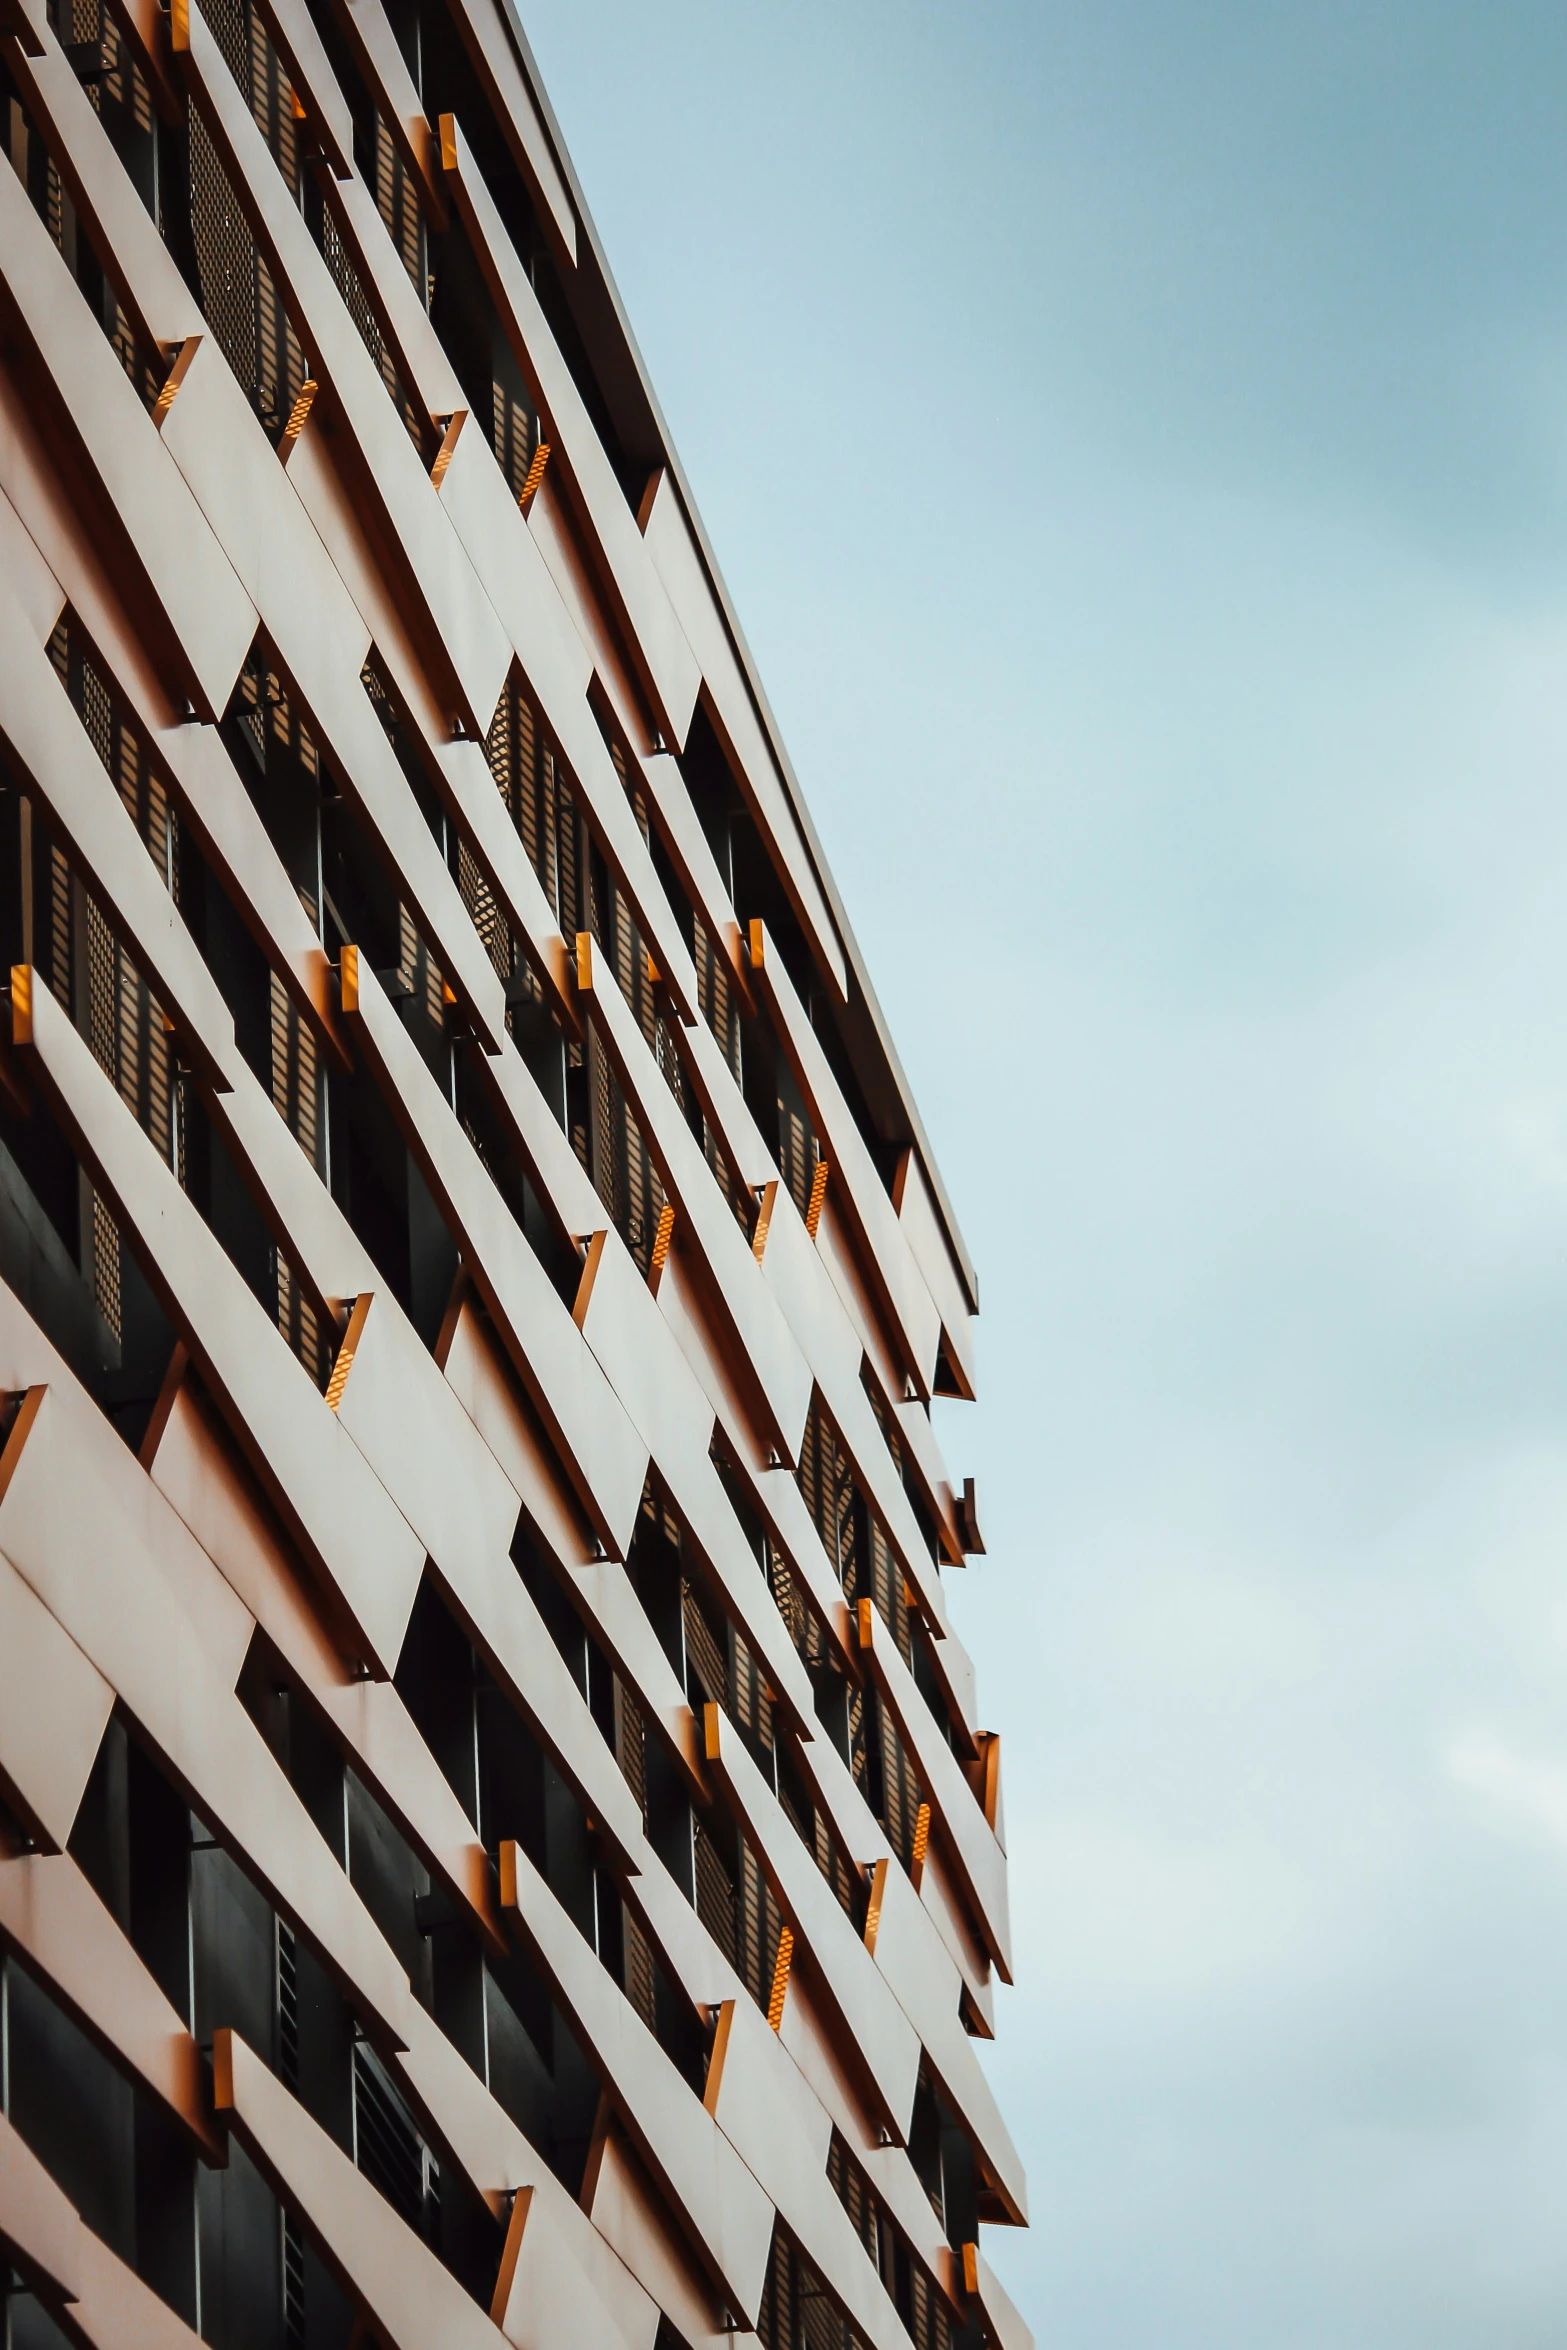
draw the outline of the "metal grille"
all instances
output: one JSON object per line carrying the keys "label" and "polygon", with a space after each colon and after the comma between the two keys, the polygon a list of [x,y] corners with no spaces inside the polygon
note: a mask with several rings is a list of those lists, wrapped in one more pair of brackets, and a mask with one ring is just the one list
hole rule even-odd
{"label": "metal grille", "polygon": [[780,1096],[777,1101],[779,1128],[778,1144],[780,1169],[787,1188],[803,1220],[808,1214],[815,1171],[820,1155],[819,1145],[813,1130],[801,1113]]}
{"label": "metal grille", "polygon": [[[827,2296],[817,2276],[776,2222],[772,2253],[756,2329],[764,2350],[865,2350],[860,2338]],[[917,2350],[934,2350],[934,2345],[919,2345]]]}
{"label": "metal grille", "polygon": [[281,2222],[283,2310],[285,2337],[292,2344],[302,2344],[305,2338],[305,2282],[303,2238],[296,2217],[286,2207],[280,2213]]}
{"label": "metal grille", "polygon": [[688,1580],[682,1579],[682,1614],[689,1677],[693,1668],[705,1699],[731,1711],[728,1663],[723,1637],[710,1621],[694,1587]]}
{"label": "metal grille", "polygon": [[538,421],[530,406],[499,380],[492,383],[492,443],[497,461],[515,497],[521,499],[537,445]]}
{"label": "metal grille", "polygon": [[276,1293],[276,1318],[279,1330],[312,1379],[319,1387],[324,1384],[329,1365],[329,1349],[324,1343],[319,1319],[286,1256],[274,1247],[272,1254]]}
{"label": "metal grille", "polygon": [[[102,260],[74,210],[47,141],[14,91],[8,99],[10,160],[66,264],[90,298],[90,308],[145,405],[152,406],[161,385],[165,366],[158,350],[140,343],[102,270]],[[94,109],[151,141],[152,119],[149,92],[138,68],[129,60],[119,29],[97,0],[61,0],[57,21],[60,40],[69,48],[98,50],[98,69],[85,84]]]}
{"label": "metal grille", "polygon": [[[607,939],[620,991],[637,1022],[665,1083],[693,1131],[703,1132],[700,1110],[689,1087],[677,1045],[674,1028],[652,980],[645,944],[629,902],[613,879],[608,886]],[[618,743],[611,746],[613,764],[645,844],[651,846],[650,816],[645,794],[628,781],[625,757]]]}
{"label": "metal grille", "polygon": [[426,2232],[432,2227],[439,2209],[439,2173],[437,2164],[418,2131],[406,2105],[373,2052],[363,2040],[354,2041],[352,2075],[353,2156],[357,2167],[379,2190],[406,2221]]}
{"label": "metal grille", "polygon": [[424,1015],[431,1028],[438,1033],[446,1026],[445,989],[444,978],[406,905],[400,902],[398,907],[399,937],[398,978],[405,993],[422,999]]}
{"label": "metal grille", "polygon": [[[636,1800],[645,1828],[647,1823],[646,1726],[642,1711],[630,1689],[617,1673],[613,1681],[613,1721],[615,1760]],[[630,1908],[622,1903],[624,1987],[634,2009],[651,2030],[656,2027],[656,1986],[652,1948]]]}
{"label": "metal grille", "polygon": [[922,2270],[914,2268],[910,2278],[911,2330],[916,2350],[951,2350],[952,2324],[945,2304]]}
{"label": "metal grille", "polygon": [[834,2130],[829,2149],[828,2178],[863,2247],[880,2272],[883,2266],[881,2219],[878,2200],[861,2170],[851,2159],[842,2137]]}
{"label": "metal grille", "polygon": [[740,1879],[737,1922],[738,1932],[737,1966],[755,2003],[764,2014],[768,2012],[782,1928],[781,1917],[756,1857],[748,1841],[740,1839]]}
{"label": "metal grille", "polygon": [[913,1661],[912,1612],[905,1599],[902,1573],[893,1556],[882,1527],[874,1515],[867,1513],[871,1562],[871,1595],[878,1612],[892,1634],[904,1663],[912,1669]]}
{"label": "metal grille", "polygon": [[[893,1635],[904,1663],[913,1668],[913,1612],[906,1598],[904,1580],[879,1521],[868,1516],[871,1575],[870,1594],[879,1613]],[[901,1482],[903,1475],[903,1449],[898,1431],[874,1382],[866,1377],[863,1388]]]}
{"label": "metal grille", "polygon": [[495,970],[503,982],[511,979],[515,949],[511,931],[482,869],[464,842],[459,841],[457,855],[457,878],[460,895]]}
{"label": "metal grille", "polygon": [[[851,1604],[857,1595],[859,1576],[858,1516],[852,1479],[819,1398],[814,1399],[800,1450],[796,1479],[829,1558]],[[846,1697],[851,1773],[869,1800],[875,1793],[875,1778],[867,1751],[864,1691],[851,1684]],[[816,1619],[796,1600],[793,1619],[803,1627],[796,1640],[809,1666],[843,1677],[842,1665]]]}
{"label": "metal grille", "polygon": [[694,1822],[694,1842],[696,1909],[699,1918],[730,1965],[738,1965],[735,1885],[721,1854],[701,1821]]}
{"label": "metal grille", "polygon": [[801,1446],[797,1477],[801,1491],[844,1592],[851,1602],[858,1596],[860,1584],[860,1542],[856,1491],[849,1465],[819,1398],[814,1399]]}
{"label": "metal grille", "polygon": [[281,2078],[291,2087],[296,2087],[298,2080],[298,2001],[297,1948],[293,1931],[282,1918],[274,1917],[274,1956],[278,2070]]}
{"label": "metal grille", "polygon": [[781,2230],[776,2225],[756,2332],[764,2350],[797,2350],[799,2338],[795,2320],[794,2267],[792,2248]]}
{"label": "metal grille", "polygon": [[238,0],[232,10],[236,41],[247,53],[234,69],[241,88],[248,87],[252,113],[291,196],[298,200],[301,186],[301,161],[292,87],[257,12]]}
{"label": "metal grille", "polygon": [[[514,669],[496,714],[495,727],[505,731],[495,737],[490,762],[544,891],[559,916],[560,910],[557,865],[554,762],[546,755],[541,774],[537,728],[533,710],[522,690],[520,672]],[[504,774],[497,760],[504,757]]]}
{"label": "metal grille", "polygon": [[273,1103],[309,1162],[320,1171],[322,1165],[319,1060],[313,1032],[275,973],[270,976],[271,1085]]}
{"label": "metal grille", "polygon": [[641,1271],[648,1271],[666,1197],[640,1126],[594,1029],[589,1027],[585,1049],[589,1124],[573,1131],[573,1142],[606,1210]]}
{"label": "metal grille", "polygon": [[[754,1853],[743,1837],[738,1839],[739,1883],[701,1822],[696,1823],[697,1908],[701,1917],[763,2011],[767,2008],[782,1921]],[[688,1674],[698,1685],[691,1696],[720,1704],[753,1743],[771,1745],[771,1702],[747,1645],[728,1626],[721,1632],[712,1624],[690,1581],[682,1581],[682,1610]]]}
{"label": "metal grille", "polygon": [[[275,972],[268,974],[269,1088],[274,1107],[316,1173],[328,1178],[326,1081],[314,1032]],[[292,773],[312,803],[318,798],[322,779],[320,759],[310,732],[279,677],[255,657],[241,675],[234,712],[248,736],[263,773],[276,763]],[[287,1256],[273,1247],[276,1324],[317,1385],[328,1375],[330,1344]],[[321,893],[317,846],[314,841],[292,843],[288,866],[299,900],[319,934]]]}
{"label": "metal grille", "polygon": [[818,1867],[845,1913],[855,1920],[857,1929],[863,1924],[863,1881],[851,1869],[842,1851],[835,1841],[826,1817],[821,1810],[812,1808],[810,1835],[805,1838]]}
{"label": "metal grille", "polygon": [[[568,943],[579,926],[573,908],[563,910],[560,875],[559,834],[563,821],[570,832],[575,822],[570,797],[550,755],[541,751],[535,714],[524,689],[520,668],[514,666],[496,707],[485,748],[494,781]],[[475,866],[470,910],[499,973],[513,982],[512,992],[542,1003],[543,991],[536,974],[519,959],[520,942],[514,942]],[[460,866],[459,881],[469,895]]]}
{"label": "metal grille", "polygon": [[770,1540],[766,1547],[766,1576],[775,1602],[793,1644],[803,1655],[810,1655],[814,1628],[805,1602],[784,1555]]}
{"label": "metal grille", "polygon": [[[657,1006],[641,940],[621,892],[600,866],[566,778],[540,739],[535,715],[515,668],[495,712],[485,746],[491,771],[568,945],[584,931],[592,935],[612,964],[619,984],[678,1099],[684,1102],[677,1052]],[[567,1069],[574,1074],[569,1138],[614,1223],[643,1272],[647,1272],[665,1199],[641,1126],[592,1031],[585,1045],[569,1043]],[[477,868],[459,859],[459,880],[477,926],[503,977],[516,969],[516,948]],[[531,974],[527,988],[512,991],[543,1000],[537,978]]]}
{"label": "metal grille", "polygon": [[613,1681],[614,1746],[617,1764],[635,1797],[645,1825],[647,1814],[646,1775],[646,1732],[643,1714],[634,1694],[617,1673]]}
{"label": "metal grille", "polygon": [[[215,145],[194,109],[190,116],[191,216],[204,313],[262,423],[275,440],[280,434],[308,373],[302,348]],[[291,196],[302,197],[302,166],[292,87],[259,13],[243,0],[209,0],[204,12],[235,82],[248,97],[254,119]],[[416,447],[425,455],[432,425],[409,397],[352,257],[329,210],[306,204],[306,217],[315,219],[320,248],[347,311]],[[390,161],[377,169],[378,203],[422,298],[424,293],[424,232],[413,191],[382,124],[377,139],[388,148]]]}
{"label": "metal grille", "polygon": [[[587,1054],[589,1118],[587,1169],[610,1217],[643,1273],[647,1273],[665,1196],[640,1125],[591,1027]],[[574,928],[591,934],[613,968],[621,991],[651,1047],[656,1042],[657,1022],[645,952],[620,890],[593,853],[584,827],[580,829],[570,873],[581,914]],[[563,899],[569,870],[562,855],[561,870]]]}
{"label": "metal grille", "polygon": [[[190,215],[204,315],[261,423],[276,440],[307,374],[304,356],[229,176],[197,109],[189,113]],[[299,195],[300,167],[291,88],[260,22],[242,0],[210,0],[203,11],[236,84],[249,98],[253,115],[292,194]]]}
{"label": "metal grille", "polygon": [[147,135],[152,129],[150,96],[138,65],[128,54],[115,21],[100,0],[58,0],[57,27],[61,44],[78,49],[94,43],[99,49],[100,71],[85,83],[89,101],[99,113],[129,105],[136,128]]}
{"label": "metal grille", "polygon": [[[758,2004],[767,2012],[777,1961],[782,1919],[750,1846],[742,1842],[742,1971]],[[777,1781],[772,1694],[749,1645],[732,1625],[729,1629],[731,1715],[769,1779]],[[801,1838],[812,1849],[813,1833]]]}
{"label": "metal grille", "polygon": [[883,1826],[906,1871],[913,1867],[916,1834],[923,1793],[890,1714],[877,1692],[870,1692],[866,1701],[879,1752],[882,1799],[880,1809]]}
{"label": "metal grille", "polygon": [[887,2289],[902,2301],[904,2319],[917,2350],[950,2350],[951,2325],[944,2302],[923,2269],[911,2257],[892,2220],[839,2133],[835,2130],[829,2147],[828,2178],[861,2243]]}
{"label": "metal grille", "polygon": [[276,382],[263,391],[258,366],[257,279],[260,258],[227,176],[199,113],[192,112],[190,122],[191,214],[203,312],[238,382],[245,388],[264,423],[276,421]]}
{"label": "metal grille", "polygon": [[[550,826],[554,851],[553,897],[558,923],[569,942],[582,931],[594,929],[585,877],[588,869],[588,843],[568,780],[547,750],[542,765],[548,805],[554,819]],[[551,889],[550,880],[541,872],[547,891]]]}
{"label": "metal grille", "polygon": [[859,2337],[829,2297],[812,2268],[796,2256],[796,2288],[800,2327],[800,2341],[804,2350],[863,2350]]}
{"label": "metal grille", "polygon": [[770,1753],[774,1743],[773,1707],[770,1689],[747,1642],[730,1627],[732,1714],[736,1724],[756,1751]]}
{"label": "metal grille", "polygon": [[[906,1869],[914,1867],[917,1826],[924,1793],[890,1714],[878,1695],[874,1700],[875,1729],[880,1745],[884,1826]],[[905,1666],[913,1667],[912,1613],[905,1598],[903,1577],[878,1520],[867,1512],[870,1594],[877,1611],[892,1633]]]}
{"label": "metal grille", "polygon": [[[906,1664],[912,1662],[913,1636],[902,1576],[879,1522],[861,1503],[849,1465],[818,1400],[808,1420],[797,1474],[802,1493],[851,1604],[865,1591],[890,1629]],[[890,1715],[873,1691],[852,1687],[847,1698],[851,1767],[906,1869],[912,1867],[916,1827],[923,1791]],[[813,1621],[809,1624],[805,1649],[808,1662],[836,1670],[833,1658]]]}
{"label": "metal grille", "polygon": [[105,71],[101,80],[89,85],[89,97],[101,115],[118,108],[127,109],[137,132],[150,139],[154,130],[151,95],[138,63],[131,56],[110,11],[97,0],[87,0],[75,9],[76,25],[75,40],[94,36],[83,29],[83,17],[96,17],[95,36],[102,42]]}
{"label": "metal grille", "polygon": [[[319,794],[322,778],[320,758],[312,736],[296,706],[290,700],[283,681],[256,652],[240,676],[234,712],[250,738],[259,766],[265,771],[273,759],[280,758],[296,767],[307,790]],[[302,905],[319,931],[319,871],[314,851],[302,858],[293,843],[285,860]]]}
{"label": "metal grille", "polygon": [[[741,1080],[741,1030],[730,972],[712,937],[697,914],[692,913],[693,951],[697,977],[699,1010],[738,1086]],[[691,1117],[694,1130],[699,1126],[706,1159],[721,1190],[749,1238],[754,1229],[757,1209],[755,1198],[733,1170],[716,1135],[699,1112]]]}
{"label": "metal grille", "polygon": [[394,353],[387,344],[353,258],[329,212],[322,217],[320,245],[323,256],[354,327],[376,367],[410,437],[422,456],[427,454],[426,443],[432,439],[432,425],[410,399],[398,369]]}
{"label": "metal grille", "polygon": [[[42,915],[48,929],[48,966],[52,991],[83,1035],[97,1061],[164,1160],[184,1179],[176,1071],[163,1012],[60,847],[50,844]],[[86,733],[170,894],[177,897],[178,824],[139,733],[115,702],[67,611],[51,636],[49,653]],[[119,1231],[106,1202],[85,1184],[84,1251],[98,1309],[117,1339],[123,1336]]]}
{"label": "metal grille", "polygon": [[637,1920],[623,1903],[623,1924],[625,1963],[625,1989],[629,2000],[638,2015],[650,2030],[656,2030],[657,2022],[656,1982],[652,1949]]}
{"label": "metal grille", "polygon": [[200,115],[193,111],[190,118],[191,213],[203,312],[238,381],[249,389],[254,402],[258,384],[255,274],[258,262],[255,245],[227,176]]}
{"label": "metal grille", "polygon": [[376,164],[375,177],[377,207],[421,303],[428,306],[429,284],[427,269],[425,226],[415,184],[384,120],[377,113],[375,125]]}
{"label": "metal grille", "polygon": [[693,916],[694,958],[698,984],[698,1007],[738,1085],[741,1078],[741,1032],[731,976],[726,962],[698,914]]}

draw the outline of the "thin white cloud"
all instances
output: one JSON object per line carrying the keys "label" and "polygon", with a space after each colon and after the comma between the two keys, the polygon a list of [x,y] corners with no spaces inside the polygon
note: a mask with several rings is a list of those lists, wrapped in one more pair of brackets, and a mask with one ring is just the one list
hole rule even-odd
{"label": "thin white cloud", "polygon": [[1033,2183],[1034,2231],[994,2232],[987,2251],[1050,2350],[1541,2350],[1567,2312],[1567,2008],[1567,875],[1567,245],[1567,11],[1310,0],[1303,9],[900,5],[741,11],[712,0],[523,0],[530,31],[982,1275],[981,1404],[938,1415],[951,1466],[980,1476],[991,1552],[953,1591],[987,1723],[1003,1731],[1018,1975],[987,2057]]}
{"label": "thin white cloud", "polygon": [[1472,1727],[1453,1740],[1445,1760],[1453,1782],[1483,1798],[1491,1816],[1505,1826],[1530,1832],[1567,1850],[1567,1763],[1536,1759],[1521,1753],[1494,1731]]}

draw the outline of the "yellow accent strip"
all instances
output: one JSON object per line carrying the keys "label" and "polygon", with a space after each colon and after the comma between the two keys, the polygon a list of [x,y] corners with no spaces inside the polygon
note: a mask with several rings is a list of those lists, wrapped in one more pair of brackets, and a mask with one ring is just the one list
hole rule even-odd
{"label": "yellow accent strip", "polygon": [[819,1159],[814,1171],[805,1221],[809,1237],[815,1241],[825,1200],[830,1172],[829,1162]]}
{"label": "yellow accent strip", "polygon": [[768,2024],[776,2035],[781,2028],[794,1946],[793,1931],[785,1925],[781,1931],[767,2014]]}
{"label": "yellow accent strip", "polygon": [[173,405],[187,371],[202,338],[197,334],[184,339],[174,358],[152,410],[152,420],[160,432]]}
{"label": "yellow accent strip", "polygon": [[535,451],[518,498],[519,507],[525,512],[540,487],[551,452],[551,444],[541,440]]}
{"label": "yellow accent strip", "polygon": [[371,1302],[373,1292],[364,1292],[356,1298],[346,1331],[338,1351],[326,1392],[326,1400],[334,1413],[339,1408]]}
{"label": "yellow accent strip", "polygon": [[922,1868],[928,1848],[931,1818],[931,1808],[928,1802],[922,1802],[918,1811],[912,1851],[911,1867],[915,1872]]}
{"label": "yellow accent strip", "polygon": [[233,2079],[232,2030],[227,2027],[221,2027],[214,2032],[212,2046],[214,2105],[219,2112],[232,2110],[235,2102]]}
{"label": "yellow accent strip", "polygon": [[770,1180],[764,1189],[752,1242],[752,1254],[759,1263],[763,1260],[770,1230],[770,1224],[779,1186],[777,1180]]}
{"label": "yellow accent strip", "polygon": [[458,410],[451,416],[431,470],[431,485],[439,491],[468,412],[464,410]]}
{"label": "yellow accent strip", "polygon": [[878,1934],[889,1862],[882,1858],[874,1866],[863,1939],[867,1949],[873,1956]]}
{"label": "yellow accent strip", "polygon": [[319,387],[315,379],[307,379],[302,385],[289,414],[279,445],[279,455],[285,462],[304,429]]}
{"label": "yellow accent strip", "polygon": [[[492,2322],[499,2328],[507,2316],[515,2274],[522,2247],[524,2231],[531,2213],[531,2206],[537,2190],[532,2186],[525,2186],[515,2191],[508,2220],[501,2261],[491,2307]],[[362,2311],[355,2321],[356,2330],[362,2319]]]}
{"label": "yellow accent strip", "polygon": [[710,2115],[714,2113],[722,2084],[724,2067],[736,2006],[735,2000],[729,1999],[720,2004],[709,2057],[707,2074],[703,2097],[704,2108]]}
{"label": "yellow accent strip", "polygon": [[655,1282],[667,1261],[675,1223],[675,1211],[672,1205],[666,1201],[661,1210],[650,1261],[650,1281]]}

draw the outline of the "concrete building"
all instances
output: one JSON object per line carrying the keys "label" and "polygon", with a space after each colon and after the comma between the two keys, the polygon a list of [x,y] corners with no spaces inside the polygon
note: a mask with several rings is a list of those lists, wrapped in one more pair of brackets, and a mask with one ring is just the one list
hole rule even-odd
{"label": "concrete building", "polygon": [[214,2350],[661,2350],[757,2340],[771,2350],[1027,2343],[982,2253],[983,2227],[1024,2221],[1025,2181],[978,2056],[1010,1958],[1000,1765],[944,1584],[981,1546],[974,1492],[937,1449],[929,1399],[973,1395],[976,1285],[940,1176],[509,0],[0,0],[9,169],[0,168],[0,936],[11,1001],[0,1027],[0,2235],[10,2349]]}

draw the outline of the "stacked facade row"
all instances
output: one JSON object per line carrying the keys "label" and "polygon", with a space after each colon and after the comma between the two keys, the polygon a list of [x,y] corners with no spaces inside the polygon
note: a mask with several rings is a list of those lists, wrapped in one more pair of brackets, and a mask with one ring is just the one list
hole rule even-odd
{"label": "stacked facade row", "polygon": [[1029,2338],[984,2258],[981,2229],[1025,2220],[1024,2177],[978,2052],[1012,1969],[999,1763],[945,1584],[981,1546],[973,1485],[949,1474],[931,1423],[934,1397],[973,1398],[976,1285],[925,1136],[508,0],[0,0],[0,908],[11,1006],[0,1024],[0,2227],[8,2349],[349,2350],[349,2346],[639,2350],[757,2341],[769,2350],[1014,2350]]}

